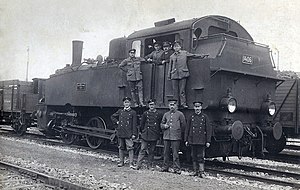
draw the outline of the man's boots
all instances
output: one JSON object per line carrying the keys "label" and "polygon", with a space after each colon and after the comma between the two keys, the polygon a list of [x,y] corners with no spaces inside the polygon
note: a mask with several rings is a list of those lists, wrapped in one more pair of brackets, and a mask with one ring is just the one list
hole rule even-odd
{"label": "man's boots", "polygon": [[144,90],[140,89],[139,88],[138,93],[139,98],[140,106],[144,107],[147,105],[144,104],[143,97],[143,91]]}
{"label": "man's boots", "polygon": [[193,162],[193,173],[192,171],[191,176],[197,176],[198,175],[198,171],[197,164],[196,162]]}
{"label": "man's boots", "polygon": [[138,107],[137,101],[136,98],[136,93],[135,92],[131,92],[132,100],[134,104],[133,107]]}
{"label": "man's boots", "polygon": [[202,178],[205,177],[204,172],[204,163],[199,163],[199,171],[198,176]]}
{"label": "man's boots", "polygon": [[119,156],[120,160],[118,164],[118,167],[120,167],[124,166],[124,151],[120,149],[119,150]]}
{"label": "man's boots", "polygon": [[130,150],[128,151],[129,155],[130,167],[130,168],[135,169],[133,162],[134,150]]}

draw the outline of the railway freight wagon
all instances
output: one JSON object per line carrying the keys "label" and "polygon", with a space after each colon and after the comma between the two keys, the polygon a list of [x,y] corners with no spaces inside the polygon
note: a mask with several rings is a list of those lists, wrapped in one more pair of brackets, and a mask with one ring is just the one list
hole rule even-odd
{"label": "railway freight wagon", "polygon": [[27,128],[33,125],[33,117],[32,113],[34,113],[37,109],[36,105],[37,105],[39,99],[43,98],[43,79],[33,79],[33,82],[22,81],[18,80],[12,80],[0,81],[0,124],[11,125],[14,130],[15,130],[17,134],[21,135],[25,132]]}
{"label": "railway freight wagon", "polygon": [[300,107],[300,100],[299,96],[300,84],[299,79],[287,79],[277,88],[276,93],[276,103],[278,108],[274,117],[274,120],[283,124],[283,130],[284,134],[288,137],[300,137],[300,113],[299,115]]}
{"label": "railway freight wagon", "polygon": [[[131,96],[125,73],[118,68],[119,63],[128,56],[127,51],[132,48],[136,49],[136,56],[144,57],[152,51],[155,42],[169,42],[180,41],[184,50],[194,53],[205,55],[201,58],[188,59],[188,66],[191,75],[187,80],[186,93],[188,108],[181,110],[188,119],[193,111],[192,101],[199,100],[204,102],[204,112],[208,115],[213,127],[212,145],[207,150],[207,157],[253,154],[262,153],[265,148],[270,152],[280,152],[284,145],[276,144],[286,140],[282,137],[282,126],[279,122],[274,123],[272,119],[276,108],[274,101],[276,84],[280,81],[276,76],[268,46],[254,42],[251,36],[240,24],[229,18],[221,16],[208,16],[200,18],[177,22],[173,19],[156,22],[154,27],[137,31],[126,37],[111,40],[109,50],[109,57],[102,63],[85,65],[81,63],[83,41],[73,41],[73,60],[72,65],[68,65],[64,68],[56,71],[45,83],[45,102],[39,105],[38,124],[40,129],[45,132],[59,133],[66,142],[72,143],[79,138],[84,138],[92,148],[97,148],[107,140],[114,140],[114,128],[109,117],[122,106],[122,100],[124,96]],[[168,99],[173,98],[173,91],[171,83],[167,76],[169,65],[156,65],[152,63],[144,62],[141,66],[143,77],[143,83],[144,101],[154,97],[157,101],[159,111],[164,112],[168,111]],[[140,115],[146,108],[135,108]]]}

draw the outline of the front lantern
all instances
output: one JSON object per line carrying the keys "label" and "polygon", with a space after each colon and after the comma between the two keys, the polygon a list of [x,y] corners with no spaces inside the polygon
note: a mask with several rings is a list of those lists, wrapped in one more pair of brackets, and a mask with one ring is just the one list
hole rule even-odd
{"label": "front lantern", "polygon": [[235,99],[231,97],[224,97],[226,98],[222,98],[220,103],[220,107],[223,109],[225,109],[230,113],[234,113],[236,111],[237,107],[237,103],[236,99]]}
{"label": "front lantern", "polygon": [[275,114],[276,110],[276,106],[274,102],[270,102],[268,105],[268,112],[270,116],[273,116]]}
{"label": "front lantern", "polygon": [[269,99],[266,100],[268,101],[263,102],[262,107],[261,107],[263,112],[268,114],[270,116],[274,116],[274,115],[276,112],[276,104],[272,101]]}

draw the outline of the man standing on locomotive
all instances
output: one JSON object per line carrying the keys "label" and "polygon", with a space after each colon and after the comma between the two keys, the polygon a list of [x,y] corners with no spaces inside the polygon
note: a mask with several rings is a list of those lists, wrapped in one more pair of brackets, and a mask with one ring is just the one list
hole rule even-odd
{"label": "man standing on locomotive", "polygon": [[155,42],[154,45],[155,50],[150,53],[149,55],[145,56],[145,58],[148,62],[152,62],[156,64],[162,63],[161,62],[161,57],[163,53],[163,49],[162,51],[160,42]]}
{"label": "man standing on locomotive", "polygon": [[163,131],[164,149],[164,158],[162,172],[168,172],[169,167],[170,151],[170,150],[172,146],[173,159],[174,173],[180,174],[181,173],[180,169],[179,154],[178,155],[179,151],[180,144],[182,137],[182,133],[185,129],[186,123],[185,117],[183,113],[177,110],[177,100],[173,99],[169,99],[169,107],[170,111],[166,112],[163,116],[161,127]]}
{"label": "man standing on locomotive", "polygon": [[163,54],[161,56],[161,62],[162,64],[166,64],[170,62],[170,57],[174,52],[172,48],[171,50],[171,43],[169,42],[164,42],[163,45]]}
{"label": "man standing on locomotive", "polygon": [[172,81],[173,94],[173,98],[180,100],[180,105],[184,108],[188,108],[188,106],[186,102],[186,98],[185,91],[187,78],[189,77],[189,70],[187,65],[187,61],[188,57],[200,57],[202,58],[206,57],[206,55],[203,56],[199,54],[193,54],[181,49],[181,45],[180,42],[175,42],[173,47],[175,51],[170,57],[170,61],[168,73],[168,79]]}
{"label": "man standing on locomotive", "polygon": [[[208,116],[206,114],[202,113],[202,107],[203,103],[200,101],[196,101],[192,104],[194,104],[194,111],[195,111],[191,116],[188,121],[188,124],[185,130],[185,135],[184,139],[185,143],[186,146],[191,145],[193,168],[194,171],[192,175],[195,176],[199,175],[198,176],[202,178],[204,175],[204,166],[205,148],[210,146],[212,132],[212,128],[209,122]],[[199,165],[199,171],[198,168],[198,163]]]}
{"label": "man standing on locomotive", "polygon": [[160,138],[161,134],[161,130],[160,125],[162,118],[162,114],[161,114],[156,110],[155,106],[155,100],[151,99],[148,102],[149,110],[145,111],[142,116],[140,125],[141,139],[141,148],[139,152],[136,169],[140,169],[141,167],[141,162],[145,155],[147,150],[148,150],[148,169],[149,167],[153,168],[153,164],[154,152],[157,141]]}
{"label": "man standing on locomotive", "polygon": [[119,66],[120,69],[126,72],[127,77],[127,81],[128,81],[131,93],[132,99],[134,103],[135,108],[136,107],[138,106],[136,98],[136,91],[138,91],[139,105],[141,106],[145,106],[144,102],[143,101],[143,92],[142,73],[140,67],[142,61],[145,61],[145,59],[139,57],[135,57],[136,50],[134,49],[130,49],[128,53],[129,53],[129,57],[122,61]]}
{"label": "man standing on locomotive", "polygon": [[125,97],[124,99],[123,97],[123,102],[124,108],[119,110],[111,116],[111,119],[113,123],[118,125],[117,130],[118,143],[119,153],[120,162],[118,163],[118,167],[120,167],[124,166],[124,152],[127,148],[129,154],[130,168],[134,168],[133,160],[134,152],[134,145],[133,138],[134,140],[137,136],[137,115],[135,111],[131,109],[130,104],[131,106],[131,100],[129,97]]}

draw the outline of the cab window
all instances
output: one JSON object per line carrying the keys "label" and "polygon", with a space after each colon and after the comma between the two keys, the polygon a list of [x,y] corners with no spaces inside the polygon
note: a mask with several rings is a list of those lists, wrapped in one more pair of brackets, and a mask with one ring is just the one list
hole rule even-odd
{"label": "cab window", "polygon": [[198,41],[199,40],[202,33],[202,32],[201,28],[196,28],[193,32],[192,36],[192,40],[193,48],[196,48],[197,47]]}
{"label": "cab window", "polygon": [[135,40],[137,41],[133,41],[132,45],[132,49],[135,49],[136,51],[135,57],[136,56],[137,57],[141,57],[141,41],[139,40]]}
{"label": "cab window", "polygon": [[162,36],[158,36],[150,38],[146,38],[145,41],[145,48],[144,53],[145,51],[145,56],[149,54],[153,51],[154,51],[154,44],[157,42],[159,42],[162,46],[163,42],[169,42],[173,44],[174,43],[176,34],[169,34],[171,35]]}

